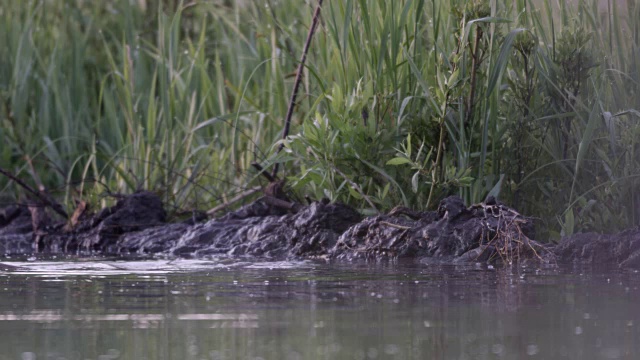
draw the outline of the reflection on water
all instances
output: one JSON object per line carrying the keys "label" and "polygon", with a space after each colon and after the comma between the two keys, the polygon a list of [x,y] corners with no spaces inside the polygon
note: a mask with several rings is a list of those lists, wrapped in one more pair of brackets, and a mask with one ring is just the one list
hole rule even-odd
{"label": "reflection on water", "polygon": [[640,349],[640,295],[638,274],[630,272],[576,271],[428,266],[413,264],[329,264],[309,262],[268,262],[254,263],[225,259],[209,260],[2,262],[0,268],[0,291],[0,359],[563,359],[636,359]]}
{"label": "reflection on water", "polygon": [[[97,315],[65,315],[58,311],[39,311],[35,310],[25,314],[16,314],[11,312],[0,315],[0,321],[28,321],[46,323],[54,323],[64,321],[77,321],[82,322],[74,326],[81,326],[84,324],[90,324],[101,321],[127,321],[131,322],[128,326],[135,328],[142,328],[157,327],[166,320],[171,317],[164,314],[119,314]],[[176,316],[176,320],[185,320],[192,321],[196,320],[219,321],[223,321],[219,324],[215,324],[211,327],[224,327],[253,328],[257,327],[258,316],[254,314],[222,314],[208,313],[206,314],[180,314]]]}

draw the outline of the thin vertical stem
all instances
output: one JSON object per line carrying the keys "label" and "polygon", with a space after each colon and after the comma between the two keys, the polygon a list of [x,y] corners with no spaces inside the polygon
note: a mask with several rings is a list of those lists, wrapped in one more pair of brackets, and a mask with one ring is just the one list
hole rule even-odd
{"label": "thin vertical stem", "polygon": [[466,128],[465,131],[469,129],[472,116],[473,116],[475,96],[477,74],[480,61],[480,41],[483,35],[483,32],[479,25],[476,28],[474,48],[473,47],[471,55],[472,57],[472,64],[470,84],[470,91],[467,103],[467,110],[464,124]]}
{"label": "thin vertical stem", "polygon": [[[312,24],[309,30],[300,61],[298,65],[294,86],[284,124],[282,139],[285,140],[289,134],[292,116],[295,106],[297,95],[302,79],[302,75],[308,51],[310,47],[311,41],[318,24],[323,0],[319,0],[313,16]],[[276,179],[280,163],[276,163],[271,176]],[[284,143],[281,143],[278,148],[277,153],[280,153],[284,147]]]}

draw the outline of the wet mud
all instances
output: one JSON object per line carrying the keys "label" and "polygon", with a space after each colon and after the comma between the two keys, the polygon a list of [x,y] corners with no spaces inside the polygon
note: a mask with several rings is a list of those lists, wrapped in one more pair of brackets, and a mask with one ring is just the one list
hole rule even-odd
{"label": "wet mud", "polygon": [[131,255],[179,257],[201,257],[223,255],[276,259],[292,259],[309,258],[352,261],[361,259],[377,261],[410,258],[426,263],[504,263],[612,265],[628,268],[640,268],[640,230],[634,229],[611,235],[588,233],[566,237],[556,246],[536,241],[533,222],[513,209],[494,200],[466,207],[459,197],[448,197],[440,203],[436,212],[417,212],[398,207],[389,213],[364,218],[354,208],[338,203],[318,202],[294,208],[285,208],[263,198],[218,218],[200,222],[169,222],[161,200],[152,192],[139,192],[120,199],[115,206],[78,218],[75,224],[51,221],[43,225],[34,221],[34,211],[25,206],[13,205],[0,209],[0,254],[11,255],[51,254],[106,255]]}

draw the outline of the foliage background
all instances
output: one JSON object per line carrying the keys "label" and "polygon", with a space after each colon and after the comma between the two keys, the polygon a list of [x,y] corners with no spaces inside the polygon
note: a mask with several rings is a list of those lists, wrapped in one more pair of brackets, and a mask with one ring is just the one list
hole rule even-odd
{"label": "foliage background", "polygon": [[[257,161],[266,167],[283,161],[290,190],[297,195],[345,202],[371,214],[399,205],[432,210],[443,196],[458,194],[469,204],[482,201],[490,194],[539,220],[542,238],[555,238],[579,230],[614,231],[640,223],[639,163],[640,5],[636,2],[577,0],[568,5],[564,1],[350,0],[325,2],[321,25],[313,41],[294,118],[294,128],[283,153],[275,154],[297,64],[316,2],[299,0],[158,2],[123,0],[103,2],[75,0],[47,1],[27,0],[4,2],[0,10],[0,166],[58,195],[69,208],[81,198],[103,207],[111,201],[103,194],[148,189],[159,192],[174,214],[214,206],[261,182],[250,164]],[[26,200],[23,190],[2,177],[0,187],[3,201]]]}

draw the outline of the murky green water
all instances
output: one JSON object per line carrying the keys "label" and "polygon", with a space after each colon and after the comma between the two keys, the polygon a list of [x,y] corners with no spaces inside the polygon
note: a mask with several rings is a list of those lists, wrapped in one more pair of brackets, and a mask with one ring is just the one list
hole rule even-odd
{"label": "murky green water", "polygon": [[636,359],[640,357],[640,275],[633,272],[504,270],[468,267],[462,268],[409,264],[363,265],[302,262],[254,263],[225,260],[209,261],[180,260],[170,261],[12,262],[1,263],[20,267],[0,272],[0,359],[563,359]]}

